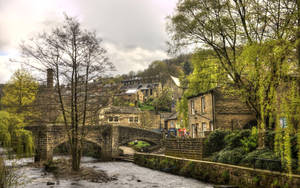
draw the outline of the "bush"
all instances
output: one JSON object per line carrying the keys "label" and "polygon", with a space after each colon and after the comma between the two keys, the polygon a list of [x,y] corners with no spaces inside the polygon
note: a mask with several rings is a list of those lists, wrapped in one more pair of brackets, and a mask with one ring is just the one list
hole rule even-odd
{"label": "bush", "polygon": [[239,163],[243,158],[245,153],[243,148],[239,147],[241,148],[236,148],[232,150],[224,149],[221,151],[216,155],[215,155],[213,160],[217,162],[225,163],[230,164],[239,164]]}
{"label": "bush", "polygon": [[219,151],[225,148],[225,143],[224,139],[225,137],[228,133],[228,131],[218,130],[216,130],[211,133],[210,133],[208,137],[205,141],[204,145],[205,149],[205,153],[207,153],[207,155],[211,155],[211,154]]}
{"label": "bush", "polygon": [[231,148],[231,149],[239,147],[243,146],[242,145],[241,140],[250,136],[251,134],[251,130],[247,129],[243,130],[240,130],[234,131],[228,135],[224,138],[226,144],[226,148]]}
{"label": "bush", "polygon": [[245,137],[241,139],[241,142],[246,153],[247,151],[247,153],[254,150],[255,148],[256,150],[258,138],[258,133],[256,127],[253,127],[251,133],[252,134],[248,137]]}
{"label": "bush", "polygon": [[274,143],[275,135],[275,131],[267,131],[265,135],[265,140],[264,138],[265,143],[265,147],[271,150],[274,150]]}
{"label": "bush", "polygon": [[[254,163],[255,163],[255,167],[258,168],[270,170],[281,171],[281,165],[280,158],[276,156],[274,152],[270,150],[266,149],[262,150],[256,150],[247,154],[241,162],[240,164],[251,167],[254,167]],[[265,159],[273,160],[274,161],[262,160]]]}
{"label": "bush", "polygon": [[298,156],[298,152],[300,148],[299,147],[297,143],[297,134],[291,137],[291,148],[292,158],[294,159],[298,159],[299,161]]}

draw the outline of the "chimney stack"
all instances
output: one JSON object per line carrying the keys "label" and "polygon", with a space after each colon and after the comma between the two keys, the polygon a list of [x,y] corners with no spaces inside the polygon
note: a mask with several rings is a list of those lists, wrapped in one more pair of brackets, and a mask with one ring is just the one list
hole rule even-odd
{"label": "chimney stack", "polygon": [[48,70],[47,68],[47,88],[51,89],[52,87],[53,89],[53,83],[54,85],[53,80],[54,73],[53,69],[49,68]]}

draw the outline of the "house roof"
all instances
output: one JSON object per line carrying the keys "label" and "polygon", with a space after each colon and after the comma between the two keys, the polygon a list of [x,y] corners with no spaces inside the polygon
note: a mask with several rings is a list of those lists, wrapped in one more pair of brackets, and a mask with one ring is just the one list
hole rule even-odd
{"label": "house roof", "polygon": [[125,94],[133,94],[137,93],[138,90],[134,88],[132,88],[127,90],[126,90]]}
{"label": "house roof", "polygon": [[217,87],[215,88],[213,88],[204,92],[201,92],[197,94],[187,97],[187,99],[189,99],[201,96],[205,94],[211,93],[212,92],[216,90],[217,89],[219,88]]}
{"label": "house roof", "polygon": [[177,118],[177,114],[178,116],[177,112],[174,112],[174,113],[169,116],[169,117],[165,119],[165,121],[172,120],[176,120]]}
{"label": "house roof", "polygon": [[104,113],[107,114],[134,114],[141,113],[141,110],[139,108],[128,106],[111,106],[104,109]]}
{"label": "house roof", "polygon": [[171,76],[170,76],[173,81],[176,85],[176,86],[180,87],[180,82],[179,78]]}

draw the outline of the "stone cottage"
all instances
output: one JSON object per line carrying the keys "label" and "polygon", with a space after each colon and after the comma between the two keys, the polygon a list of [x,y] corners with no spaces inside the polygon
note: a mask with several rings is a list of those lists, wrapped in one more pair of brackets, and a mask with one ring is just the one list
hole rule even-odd
{"label": "stone cottage", "polygon": [[168,89],[171,93],[172,100],[172,104],[171,108],[172,112],[175,112],[176,110],[176,104],[181,98],[183,94],[183,87],[181,87],[179,78],[173,76],[169,76],[171,77],[165,81],[167,82],[163,85],[163,89]]}
{"label": "stone cottage", "polygon": [[188,97],[189,123],[190,133],[192,137],[204,137],[207,133],[216,129],[230,129],[228,130],[241,129],[245,125],[251,121],[255,120],[255,114],[249,109],[245,103],[241,101],[239,97],[226,94],[219,88],[215,88],[206,92],[200,93],[196,95]]}
{"label": "stone cottage", "polygon": [[128,106],[109,106],[109,107],[102,109],[99,114],[99,124],[101,125],[105,125],[109,124],[113,126],[120,125],[124,126],[139,127],[141,126],[141,118],[142,112],[139,108]]}
{"label": "stone cottage", "polygon": [[173,112],[175,113],[172,113],[169,117],[164,120],[165,122],[165,127],[163,127],[167,130],[169,130],[171,128],[178,128],[176,129],[180,128],[180,123],[177,117],[177,112]]}

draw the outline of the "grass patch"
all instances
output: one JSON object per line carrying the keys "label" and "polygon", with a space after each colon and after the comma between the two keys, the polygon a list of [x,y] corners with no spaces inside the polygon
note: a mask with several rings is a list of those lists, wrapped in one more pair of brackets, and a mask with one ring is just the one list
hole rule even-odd
{"label": "grass patch", "polygon": [[141,151],[145,149],[146,148],[150,147],[151,145],[151,144],[145,141],[131,141],[133,142],[129,142],[128,145],[138,151]]}

